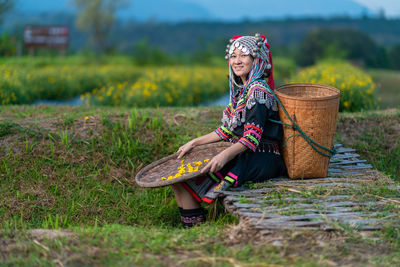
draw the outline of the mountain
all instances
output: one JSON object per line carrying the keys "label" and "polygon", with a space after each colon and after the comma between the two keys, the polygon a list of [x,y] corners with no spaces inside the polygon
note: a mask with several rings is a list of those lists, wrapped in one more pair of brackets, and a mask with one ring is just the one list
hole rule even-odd
{"label": "mountain", "polygon": [[190,20],[209,20],[213,18],[208,8],[197,3],[193,2],[193,3],[182,0],[149,0],[143,1],[130,1],[131,3],[127,8],[119,12],[119,17],[126,19],[131,19],[133,18],[138,21],[143,21],[154,20],[166,22],[176,22]]}
{"label": "mountain", "polygon": [[[353,0],[283,0],[277,1],[255,0],[250,1],[238,0],[126,0],[129,5],[117,14],[119,17],[125,19],[132,19],[138,21],[147,21],[149,20],[167,22],[175,22],[191,20],[200,21],[219,21],[223,20],[234,21],[239,21],[243,19],[258,20],[269,18],[273,18],[277,19],[290,17],[294,18],[305,17],[322,17],[343,16],[358,17],[362,14],[373,14],[368,8]],[[17,0],[17,4],[15,10],[29,14],[44,12],[55,11],[74,12],[72,0]]]}
{"label": "mountain", "polygon": [[345,16],[358,17],[363,14],[371,14],[373,13],[364,6],[352,0],[305,0],[301,1],[297,0],[283,0],[277,1],[255,0],[250,1],[236,0],[187,0],[187,1],[199,3],[205,7],[209,7],[215,18],[226,20],[236,20],[246,18],[253,20],[257,20],[269,18],[284,18],[291,17],[295,18],[304,17],[320,17]]}
{"label": "mountain", "polygon": [[15,0],[15,5],[14,9],[18,12],[31,13],[36,13],[52,11],[73,11],[72,0]]}

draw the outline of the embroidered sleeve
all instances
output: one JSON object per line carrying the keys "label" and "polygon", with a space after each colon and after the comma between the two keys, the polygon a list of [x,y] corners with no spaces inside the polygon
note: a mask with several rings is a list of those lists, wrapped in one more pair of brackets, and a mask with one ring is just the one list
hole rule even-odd
{"label": "embroidered sleeve", "polygon": [[239,140],[240,144],[241,143],[253,151],[256,151],[261,139],[264,129],[266,122],[272,111],[277,111],[277,105],[276,101],[273,97],[267,90],[265,87],[255,86],[249,93],[246,103],[246,111],[244,115],[245,116],[244,129],[243,136]]}
{"label": "embroidered sleeve", "polygon": [[263,130],[259,125],[255,125],[251,123],[246,123],[244,126],[244,130],[243,137],[239,138],[239,142],[247,147],[252,151],[256,151],[257,148],[259,144],[262,134]]}
{"label": "embroidered sleeve", "polygon": [[225,141],[230,141],[230,140],[233,136],[232,132],[228,130],[225,126],[222,126],[218,127],[215,131],[221,138],[222,139]]}

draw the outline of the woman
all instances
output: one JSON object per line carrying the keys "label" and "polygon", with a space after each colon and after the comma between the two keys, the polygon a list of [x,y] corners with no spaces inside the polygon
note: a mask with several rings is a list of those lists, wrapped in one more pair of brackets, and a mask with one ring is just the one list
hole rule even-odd
{"label": "woman", "polygon": [[[274,89],[274,84],[272,72],[272,60],[268,43],[263,35],[256,34],[255,36],[235,36],[228,46],[226,58],[229,68],[230,102],[223,112],[222,125],[212,132],[208,134],[192,140],[179,148],[178,153],[180,158],[197,146],[224,140],[235,143],[217,155],[201,170],[205,176],[172,186],[180,210],[182,222],[186,228],[205,221],[204,212],[199,203],[203,201],[210,203],[216,199],[220,191],[229,188],[230,186],[237,187],[248,181],[258,182],[285,174],[286,170],[280,153],[278,144],[282,137],[283,131],[281,125],[272,123],[267,119],[279,120],[278,110],[276,101],[270,91]],[[263,79],[268,77],[268,83]]]}

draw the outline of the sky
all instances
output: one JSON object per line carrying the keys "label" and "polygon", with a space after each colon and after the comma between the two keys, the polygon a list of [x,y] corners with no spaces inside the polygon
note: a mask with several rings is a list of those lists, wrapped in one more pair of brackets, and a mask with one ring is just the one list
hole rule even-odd
{"label": "sky", "polygon": [[391,17],[400,17],[400,0],[353,0],[359,3],[364,5],[373,11],[378,12],[381,8],[385,11],[386,16]]}

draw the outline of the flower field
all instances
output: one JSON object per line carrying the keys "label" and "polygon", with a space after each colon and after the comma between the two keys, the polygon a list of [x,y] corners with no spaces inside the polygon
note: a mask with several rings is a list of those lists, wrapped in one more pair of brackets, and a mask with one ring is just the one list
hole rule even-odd
{"label": "flower field", "polygon": [[289,80],[290,83],[314,83],[328,85],[338,88],[341,92],[340,111],[349,111],[351,112],[376,108],[377,104],[375,93],[375,84],[370,76],[359,68],[353,66],[348,63],[335,61],[329,61],[325,62],[322,62],[314,66],[302,70]]}
{"label": "flower field", "polygon": [[[191,106],[212,100],[228,92],[227,68],[223,65],[219,66],[192,66],[184,65],[172,66],[142,67],[133,65],[126,62],[122,63],[113,62],[99,65],[74,62],[70,64],[35,64],[35,59],[30,59],[29,64],[13,63],[0,65],[0,104],[29,104],[39,100],[65,100],[80,96],[89,105],[123,106],[136,107],[177,106]],[[277,58],[274,75],[278,85],[285,81],[292,83],[296,82],[319,83],[333,86],[341,90],[340,111],[355,111],[376,108],[375,85],[370,76],[362,70],[344,62],[323,62],[295,74],[295,66],[281,58]]]}
{"label": "flower field", "polygon": [[217,97],[227,91],[227,78],[225,68],[215,67],[193,67],[179,66],[142,68],[126,65],[103,65],[99,66],[91,65],[67,65],[63,66],[51,65],[43,67],[7,65],[0,65],[0,104],[28,104],[40,99],[51,99],[55,100],[68,99],[81,95],[90,105],[104,105],[115,106],[119,105],[132,106],[176,106],[191,105]]}
{"label": "flower field", "polygon": [[184,106],[196,104],[218,97],[227,91],[227,76],[225,68],[213,67],[190,67],[180,66],[178,67],[160,67],[143,69],[140,78],[135,81],[126,81],[115,84],[108,84],[82,96],[89,104],[99,105],[120,106],[118,105],[144,107],[149,106]]}
{"label": "flower field", "polygon": [[122,65],[106,65],[98,66],[92,65],[88,66],[80,65],[69,65],[61,66],[53,65],[42,67],[37,67],[29,66],[25,67],[13,65],[0,65],[0,104],[28,104],[40,99],[52,99],[56,100],[73,98],[74,97],[90,91],[97,87],[112,83],[137,80],[140,75],[139,69],[132,67],[128,68]]}

